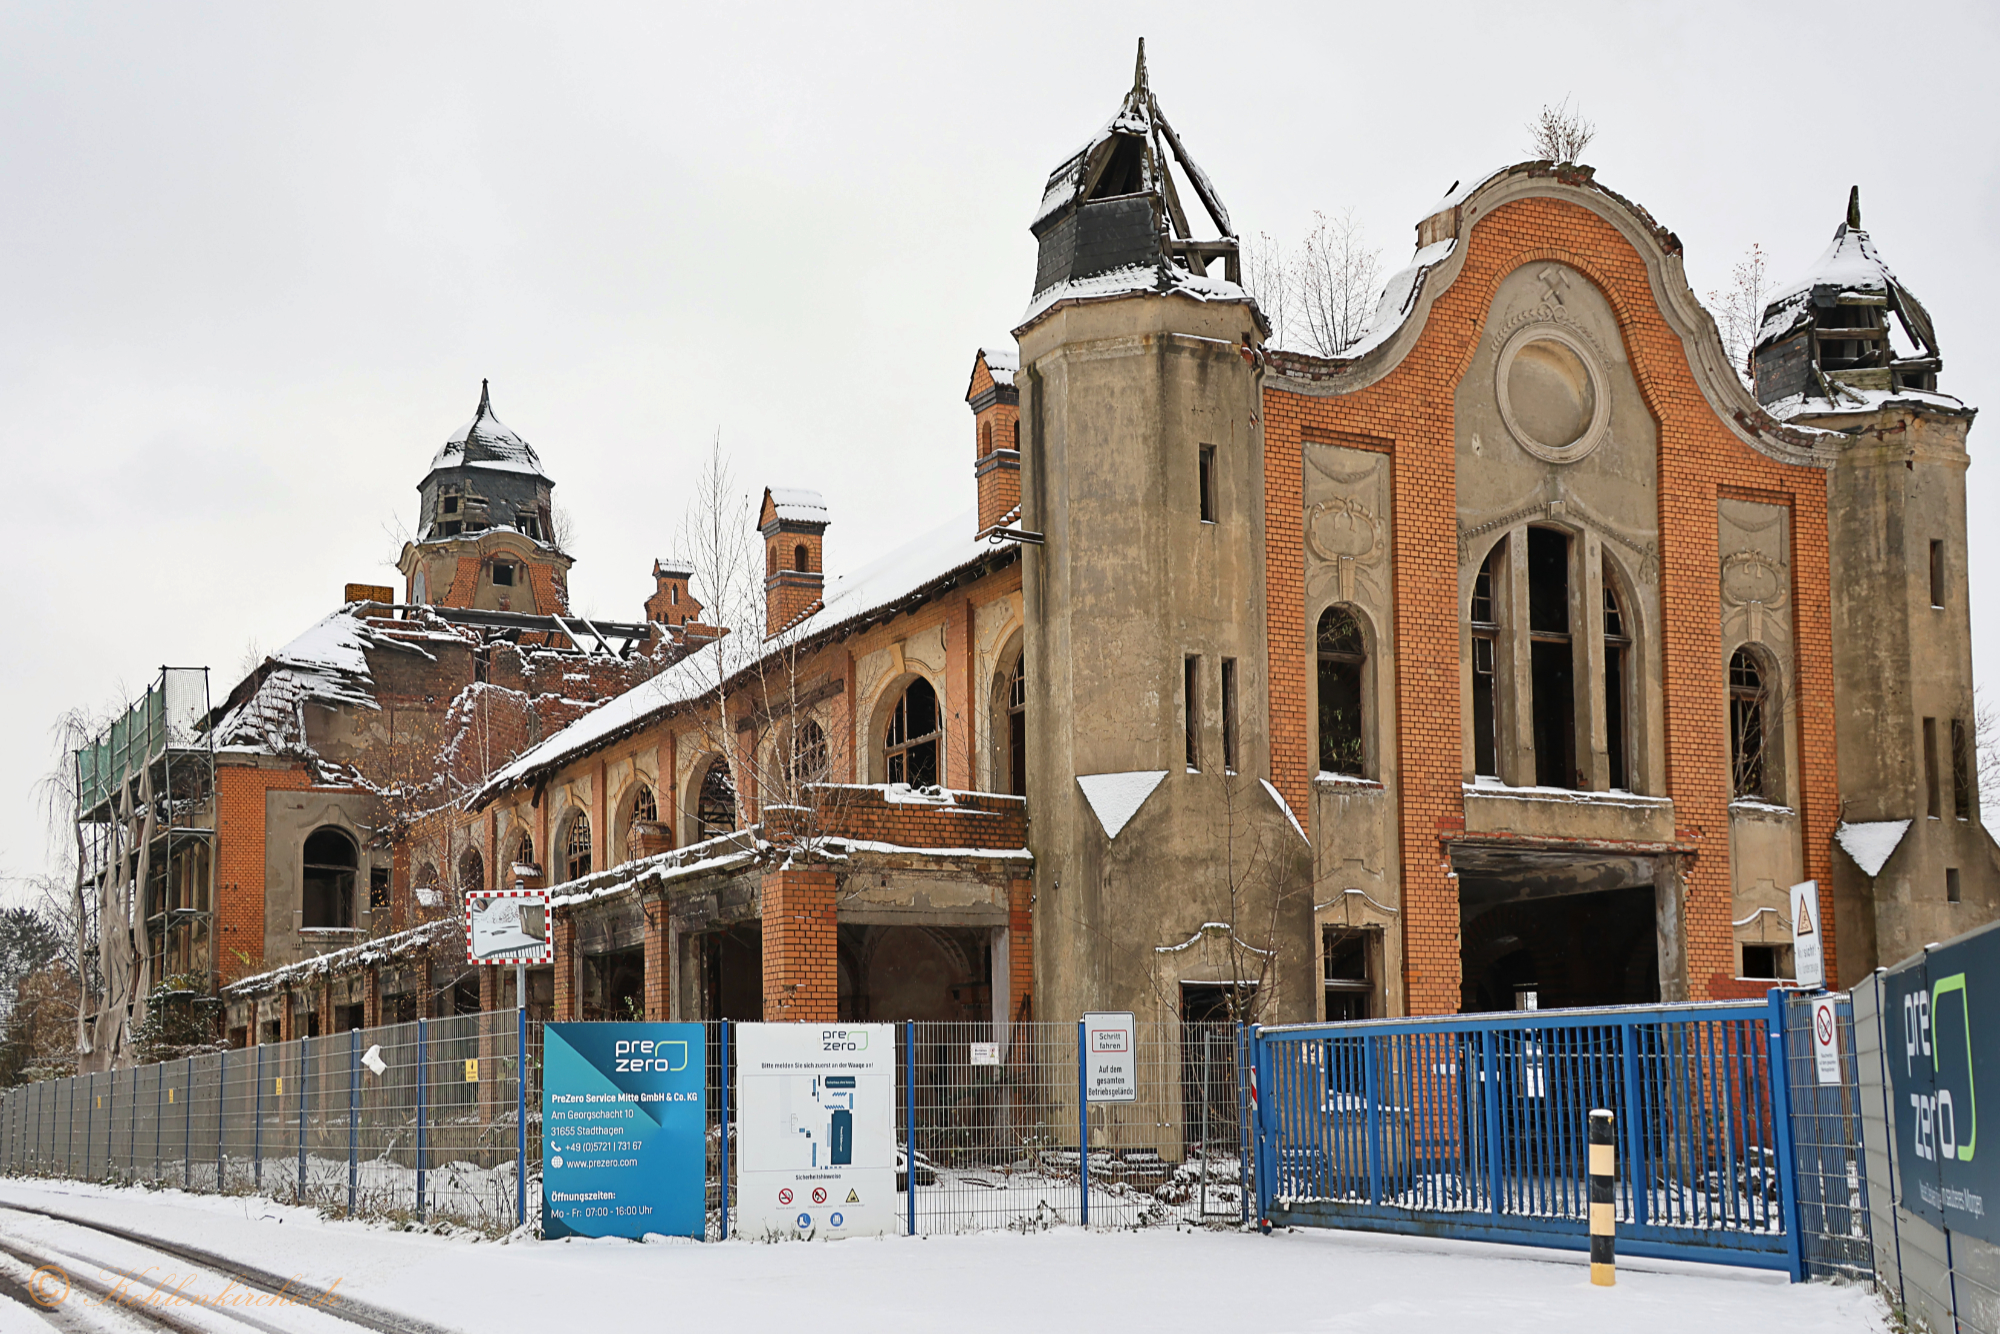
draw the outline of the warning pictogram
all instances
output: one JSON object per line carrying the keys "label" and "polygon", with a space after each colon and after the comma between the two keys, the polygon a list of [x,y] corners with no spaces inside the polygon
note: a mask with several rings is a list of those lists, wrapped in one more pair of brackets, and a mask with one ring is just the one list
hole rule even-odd
{"label": "warning pictogram", "polygon": [[780,1205],[789,1206],[793,1201],[793,1192],[788,1188],[783,1188],[778,1193],[778,1201]]}
{"label": "warning pictogram", "polygon": [[823,1188],[815,1188],[812,1192],[812,1199],[815,1204],[822,1204],[826,1203],[827,1197],[827,1191]]}
{"label": "warning pictogram", "polygon": [[1815,928],[1812,916],[1813,910],[1809,901],[1803,901],[1796,921],[1795,934],[1802,936],[1815,934]]}
{"label": "warning pictogram", "polygon": [[850,1189],[844,1203],[849,1204],[857,1204],[861,1202],[857,1191]]}

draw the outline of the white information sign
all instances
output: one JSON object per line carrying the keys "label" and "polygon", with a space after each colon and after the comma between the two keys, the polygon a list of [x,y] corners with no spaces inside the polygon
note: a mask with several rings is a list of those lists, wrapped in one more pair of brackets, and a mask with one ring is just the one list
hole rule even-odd
{"label": "white information sign", "polygon": [[1086,1102],[1136,1102],[1138,1095],[1138,1080],[1135,1023],[1132,1012],[1096,1012],[1083,1015],[1083,1031]]}
{"label": "white information sign", "polygon": [[477,964],[536,964],[548,962],[551,956],[547,928],[547,892],[543,890],[508,890],[469,894],[466,900],[467,962]]}
{"label": "white information sign", "polygon": [[1821,1085],[1838,1085],[1841,1081],[1840,1054],[1838,1038],[1837,1003],[1833,997],[1821,997],[1813,1000],[1813,1037],[1817,1083]]}
{"label": "white information sign", "polygon": [[1001,1064],[999,1044],[992,1042],[972,1042],[970,1046],[970,1064],[974,1066],[997,1066]]}
{"label": "white information sign", "polygon": [[1808,881],[1790,887],[1790,902],[1794,949],[1794,980],[1802,987],[1815,988],[1825,986],[1821,940],[1821,910],[1816,881]]}
{"label": "white information sign", "polygon": [[792,1023],[736,1025],[738,1075],[741,1092],[739,1211],[741,1236],[824,1237],[894,1234],[897,1224],[895,1101],[897,1084],[893,1024],[825,1025]]}

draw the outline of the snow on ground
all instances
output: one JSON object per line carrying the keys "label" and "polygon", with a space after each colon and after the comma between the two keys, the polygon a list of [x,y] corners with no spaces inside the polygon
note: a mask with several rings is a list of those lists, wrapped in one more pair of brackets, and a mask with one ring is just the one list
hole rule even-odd
{"label": "snow on ground", "polygon": [[[354,1298],[472,1334],[588,1328],[858,1331],[950,1329],[954,1332],[1093,1329],[1310,1331],[1431,1330],[1537,1334],[1571,1330],[1647,1334],[1743,1329],[1765,1334],[1887,1334],[1884,1309],[1866,1287],[1793,1284],[1769,1273],[1654,1261],[1621,1264],[1616,1288],[1593,1288],[1583,1254],[1306,1229],[1265,1237],[1233,1231],[1149,1230],[1089,1234],[1072,1228],[950,1237],[781,1244],[514,1240],[499,1242],[395,1231],[386,1225],[322,1220],[308,1210],[248,1197],[218,1197],[18,1179],[0,1180],[0,1202],[42,1207],[177,1239],[324,1287],[336,1281]],[[0,1233],[36,1238],[42,1220],[0,1211]],[[0,1331],[21,1328],[19,1313],[0,1304]]]}

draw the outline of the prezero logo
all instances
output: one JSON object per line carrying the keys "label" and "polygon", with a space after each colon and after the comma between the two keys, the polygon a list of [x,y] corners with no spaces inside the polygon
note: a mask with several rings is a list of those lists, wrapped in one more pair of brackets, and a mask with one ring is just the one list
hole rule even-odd
{"label": "prezero logo", "polygon": [[825,1029],[821,1031],[822,1050],[826,1052],[858,1052],[867,1050],[869,1043],[869,1033],[865,1030]]}
{"label": "prezero logo", "polygon": [[654,1072],[673,1073],[686,1069],[688,1062],[688,1045],[685,1041],[617,1040],[614,1047],[614,1072]]}
{"label": "prezero logo", "polygon": [[[1906,1070],[1912,1073],[1919,1057],[1931,1057],[1935,1095],[1912,1092],[1908,1097],[1915,1113],[1913,1148],[1917,1157],[1934,1161],[1941,1155],[1966,1162],[1974,1160],[1976,1145],[1976,1102],[1966,974],[1962,972],[1939,980],[1928,993],[1916,992],[1905,996],[1903,1005],[1906,1048]],[[1959,1080],[1955,1069],[1948,1083],[1946,1073],[1946,1044],[1934,1039],[1945,1016],[1944,1003],[1950,996],[1956,996],[1956,1018],[1963,1031],[1964,1066],[1963,1070],[1964,1122],[1952,1086]]]}

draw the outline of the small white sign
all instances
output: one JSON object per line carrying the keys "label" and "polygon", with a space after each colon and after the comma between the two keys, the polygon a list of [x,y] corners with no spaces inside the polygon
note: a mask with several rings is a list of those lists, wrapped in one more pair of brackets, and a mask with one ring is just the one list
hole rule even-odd
{"label": "small white sign", "polygon": [[1838,1037],[1837,1003],[1833,997],[1824,997],[1813,1000],[1813,1035],[1817,1082],[1821,1085],[1837,1085],[1841,1083],[1840,1049]]}
{"label": "small white sign", "polygon": [[552,958],[548,934],[548,893],[544,890],[504,890],[466,895],[467,962],[475,964],[543,964]]}
{"label": "small white sign", "polygon": [[891,1024],[817,1025],[798,1023],[746,1023],[735,1026],[740,1103],[739,1234],[749,1238],[832,1237],[894,1234],[902,1211],[898,1204],[898,1168],[902,1158],[896,1128],[896,1034]]}
{"label": "small white sign", "polygon": [[1131,1012],[1096,1012],[1083,1015],[1083,1031],[1086,1102],[1135,1102],[1138,1097],[1136,1034],[1134,1016]]}
{"label": "small white sign", "polygon": [[992,1042],[972,1042],[970,1046],[970,1063],[974,1066],[997,1066],[1001,1064],[1000,1057],[999,1044]]}
{"label": "small white sign", "polygon": [[1825,986],[1821,944],[1822,934],[1821,908],[1816,881],[1810,880],[1790,887],[1790,904],[1794,949],[1794,979],[1799,986],[1809,988]]}

